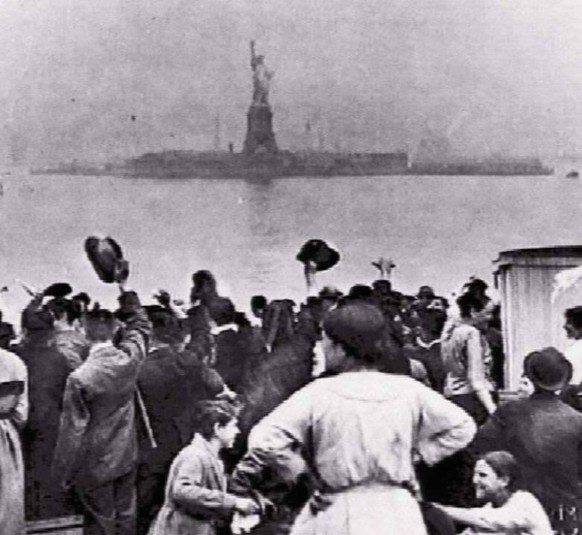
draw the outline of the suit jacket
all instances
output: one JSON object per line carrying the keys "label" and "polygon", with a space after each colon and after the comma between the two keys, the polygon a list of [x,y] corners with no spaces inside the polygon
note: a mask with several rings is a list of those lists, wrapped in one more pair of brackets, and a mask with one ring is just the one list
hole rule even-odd
{"label": "suit jacket", "polygon": [[540,500],[546,509],[554,509],[561,505],[573,504],[582,498],[582,415],[559,400],[557,396],[549,392],[539,392],[526,399],[509,402],[501,406],[477,433],[474,446],[479,453],[497,450],[505,450],[513,454],[521,469],[524,489],[534,493]]}
{"label": "suit jacket", "polygon": [[152,349],[148,354],[140,370],[138,382],[158,447],[154,449],[144,444],[140,451],[140,464],[147,465],[150,472],[166,474],[172,461],[182,448],[192,441],[192,419],[195,403],[200,400],[212,398],[221,392],[225,386],[223,381],[214,369],[198,361],[192,353],[185,351],[179,351],[167,344]]}
{"label": "suit jacket", "polygon": [[73,484],[86,488],[93,488],[114,480],[130,472],[135,466],[137,459],[137,443],[135,430],[134,399],[139,370],[146,353],[146,345],[150,330],[150,325],[135,293],[124,293],[122,297],[122,308],[127,307],[126,328],[118,345],[108,344],[96,344],[92,347],[87,360],[68,377],[64,395],[63,412],[53,464],[53,473],[63,484]]}
{"label": "suit jacket", "polygon": [[250,351],[245,337],[239,332],[233,329],[229,329],[221,332],[214,337],[216,355],[216,361],[215,368],[229,388],[237,392],[239,392],[244,380],[246,366]]}

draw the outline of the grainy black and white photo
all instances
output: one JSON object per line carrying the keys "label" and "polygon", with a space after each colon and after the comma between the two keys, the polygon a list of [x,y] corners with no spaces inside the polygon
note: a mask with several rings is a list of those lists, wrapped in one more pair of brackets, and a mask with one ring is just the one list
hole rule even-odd
{"label": "grainy black and white photo", "polygon": [[0,13],[0,535],[582,535],[582,226],[582,2],[569,0],[1,0]]}

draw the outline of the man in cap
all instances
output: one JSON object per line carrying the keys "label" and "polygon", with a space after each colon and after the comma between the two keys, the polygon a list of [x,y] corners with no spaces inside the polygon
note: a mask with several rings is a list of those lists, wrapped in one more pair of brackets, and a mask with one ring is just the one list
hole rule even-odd
{"label": "man in cap", "polygon": [[582,415],[561,401],[557,395],[569,382],[571,375],[571,366],[564,356],[554,348],[548,347],[529,354],[524,361],[524,373],[534,385],[534,393],[528,398],[509,402],[501,406],[477,433],[475,447],[479,453],[498,450],[505,450],[511,453],[522,468],[522,482],[524,489],[534,493],[547,511],[554,530],[558,533],[579,533],[582,528],[582,483],[580,477],[582,473]]}

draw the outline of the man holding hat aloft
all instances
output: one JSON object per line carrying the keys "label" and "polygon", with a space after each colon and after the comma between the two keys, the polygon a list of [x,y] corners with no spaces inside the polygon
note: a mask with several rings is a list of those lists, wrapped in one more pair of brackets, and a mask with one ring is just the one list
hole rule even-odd
{"label": "man holding hat aloft", "polygon": [[118,283],[121,293],[119,298],[120,308],[115,314],[105,309],[92,310],[86,316],[86,333],[91,346],[87,359],[68,376],[63,401],[63,411],[52,471],[54,478],[66,487],[74,488],[84,508],[84,534],[89,535],[134,535],[136,526],[136,505],[135,474],[138,454],[135,417],[137,381],[140,368],[146,355],[151,326],[135,292],[125,289],[130,266],[123,258],[119,246],[109,238],[102,240],[90,238],[86,245],[87,253],[102,282]]}

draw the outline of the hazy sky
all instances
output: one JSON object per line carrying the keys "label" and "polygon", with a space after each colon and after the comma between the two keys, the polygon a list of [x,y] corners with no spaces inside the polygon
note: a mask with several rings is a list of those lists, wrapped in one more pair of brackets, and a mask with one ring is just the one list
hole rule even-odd
{"label": "hazy sky", "polygon": [[[220,114],[222,147],[232,140],[240,150],[251,91],[248,41],[254,38],[269,67],[275,70],[271,100],[275,114],[275,130],[282,147],[312,143],[322,131],[325,145],[364,150],[406,149],[413,152],[421,139],[448,139],[454,151],[465,153],[574,151],[582,146],[582,2],[576,0],[63,0],[2,0],[0,15],[0,94],[3,143],[20,139],[29,149],[29,156],[49,160],[79,156],[87,158],[122,156],[148,150],[213,147],[215,117]],[[303,131],[307,120],[313,125],[311,141]]]}

